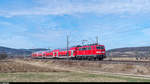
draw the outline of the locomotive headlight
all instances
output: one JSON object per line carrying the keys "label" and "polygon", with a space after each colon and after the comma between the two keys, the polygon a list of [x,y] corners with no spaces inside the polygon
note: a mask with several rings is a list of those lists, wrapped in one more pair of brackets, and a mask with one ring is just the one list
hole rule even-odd
{"label": "locomotive headlight", "polygon": [[100,52],[103,53],[105,53],[105,51]]}
{"label": "locomotive headlight", "polygon": [[105,53],[105,51],[98,51],[95,53]]}
{"label": "locomotive headlight", "polygon": [[95,52],[98,53],[102,53],[99,51]]}

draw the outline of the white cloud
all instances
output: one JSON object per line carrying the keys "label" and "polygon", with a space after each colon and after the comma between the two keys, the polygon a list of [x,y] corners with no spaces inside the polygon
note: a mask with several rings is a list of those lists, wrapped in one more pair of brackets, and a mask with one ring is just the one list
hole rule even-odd
{"label": "white cloud", "polygon": [[63,35],[64,37],[67,31],[51,30],[47,30],[42,32],[31,34],[32,36],[39,39],[40,40],[51,42],[52,41],[56,41],[58,39],[63,38]]}
{"label": "white cloud", "polygon": [[2,46],[14,48],[33,48],[31,47],[35,46],[29,39],[24,36],[12,36],[8,38],[0,38],[0,45]]}
{"label": "white cloud", "polygon": [[[99,0],[34,0],[34,4],[37,4],[30,8],[31,9],[27,8],[17,7],[10,10],[9,8],[7,9],[0,8],[0,16],[10,17],[14,16],[27,15],[26,19],[30,19],[31,24],[32,22],[36,24],[38,26],[32,26],[34,33],[30,28],[31,32],[26,32],[26,37],[18,36],[20,37],[14,37],[18,35],[15,35],[11,38],[12,42],[8,39],[6,39],[5,43],[3,40],[2,42],[9,45],[13,44],[12,46],[17,46],[17,45],[15,45],[15,41],[23,40],[23,43],[19,43],[18,42],[18,46],[22,46],[23,45],[26,47],[25,43],[29,43],[30,46],[33,46],[32,41],[28,41],[28,37],[34,39],[34,42],[42,43],[43,41],[43,45],[47,43],[50,43],[47,45],[54,45],[52,46],[62,47],[63,43],[65,47],[66,37],[66,33],[71,31],[68,30],[70,29],[60,29],[61,27],[59,24],[52,20],[47,20],[47,19],[43,17],[40,18],[35,15],[65,15],[63,14],[72,15],[88,13],[94,13],[98,15],[109,14],[118,14],[122,15],[127,13],[130,14],[141,14],[150,13],[150,0],[103,0],[105,1]],[[90,39],[93,43],[95,40],[95,36],[99,35],[101,42],[105,42],[109,45],[108,40],[110,43],[116,40],[116,43],[118,40],[121,44],[122,39],[125,43],[124,39],[128,37],[122,37],[121,35],[125,32],[131,32],[135,30],[136,30],[136,27],[132,28],[133,25],[131,21],[128,23],[119,22],[119,21],[113,23],[113,22],[109,24],[97,24],[98,22],[95,21],[96,24],[87,24],[82,27],[85,29],[81,29],[81,25],[78,25],[79,28],[80,26],[80,30],[78,30],[74,32],[73,31],[71,37],[72,35],[73,40],[78,41],[77,43],[82,40],[85,39]],[[24,28],[26,27],[18,24],[17,25],[5,22],[2,23],[0,23],[0,25],[7,25],[10,27],[6,28],[11,30],[12,26],[13,27],[15,32],[19,35],[21,34],[19,33],[24,33],[29,28]],[[150,29],[143,30],[144,34],[149,34]],[[48,22],[50,23],[45,23]]]}
{"label": "white cloud", "polygon": [[146,35],[150,36],[150,28],[146,28],[141,31]]}
{"label": "white cloud", "polygon": [[62,30],[58,28],[57,30],[55,27],[53,29],[49,28],[39,28],[37,29],[38,31],[34,33],[28,33],[27,37],[28,37],[32,38],[32,42],[36,42],[37,46],[36,44],[36,47],[41,46],[45,47],[46,48],[49,46],[53,48],[59,48],[67,46],[66,45],[66,38],[67,32],[70,32],[67,30]]}
{"label": "white cloud", "polygon": [[[4,22],[0,21],[1,30],[2,29],[3,29],[10,32],[9,33],[11,32],[14,33],[23,33],[27,31],[29,29],[25,27],[27,26],[24,25],[16,24],[8,22],[2,21]],[[7,33],[9,32],[4,32]]]}
{"label": "white cloud", "polygon": [[[62,15],[66,14],[71,15],[84,13],[88,13],[105,14],[118,14],[127,13],[131,14],[144,13],[149,13],[150,11],[150,0],[125,0],[127,1],[119,0],[103,0],[105,1],[97,0],[63,0],[34,0],[34,6],[29,9],[30,8],[22,8],[22,10],[18,9],[17,8],[12,10],[10,9],[5,10],[1,8],[0,11],[0,15],[3,16],[8,17],[22,15]],[[14,3],[13,5],[15,5]]]}

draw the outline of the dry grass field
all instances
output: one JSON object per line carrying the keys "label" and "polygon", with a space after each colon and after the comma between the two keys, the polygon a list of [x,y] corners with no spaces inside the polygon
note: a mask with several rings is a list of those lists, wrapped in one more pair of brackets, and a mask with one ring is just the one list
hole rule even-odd
{"label": "dry grass field", "polygon": [[[112,65],[114,64],[105,65],[107,64],[101,64],[90,62],[87,63],[83,62],[76,62],[49,60],[42,60],[24,59],[26,60],[20,59],[12,59],[10,60],[4,61],[0,61],[0,82],[150,82],[150,77],[145,77],[150,75],[150,71],[149,67],[141,66],[128,65],[116,64]],[[126,74],[133,74],[131,75],[124,75]],[[138,75],[142,75],[143,77],[138,76]],[[117,73],[121,73],[122,74],[117,74]]]}
{"label": "dry grass field", "polygon": [[117,57],[113,58],[114,57],[105,59],[106,60],[118,60],[131,61],[150,61],[150,58],[145,59],[147,58],[138,58],[138,59],[134,57],[133,58],[123,57],[125,58],[121,57],[122,58]]}

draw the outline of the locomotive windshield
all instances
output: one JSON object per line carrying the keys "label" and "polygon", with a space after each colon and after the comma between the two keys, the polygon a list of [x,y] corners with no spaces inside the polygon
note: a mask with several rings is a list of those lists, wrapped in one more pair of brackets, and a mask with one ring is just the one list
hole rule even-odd
{"label": "locomotive windshield", "polygon": [[97,46],[96,49],[104,49],[104,46]]}

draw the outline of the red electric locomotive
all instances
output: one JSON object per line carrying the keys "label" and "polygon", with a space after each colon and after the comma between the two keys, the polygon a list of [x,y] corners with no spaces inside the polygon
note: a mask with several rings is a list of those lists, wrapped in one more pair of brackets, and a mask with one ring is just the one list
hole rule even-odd
{"label": "red electric locomotive", "polygon": [[106,58],[105,50],[104,45],[98,45],[94,44],[96,45],[89,45],[78,47],[76,53],[76,58],[79,59],[94,59],[103,60],[101,59]]}
{"label": "red electric locomotive", "polygon": [[52,51],[39,53],[33,53],[32,56],[34,58],[64,58],[79,59],[77,60],[81,59],[85,59],[92,60],[90,59],[97,60],[103,60],[101,59],[106,58],[106,54],[104,45],[92,44],[88,45],[80,46],[76,46],[66,49],[57,49]]}

